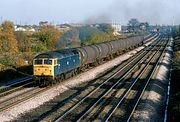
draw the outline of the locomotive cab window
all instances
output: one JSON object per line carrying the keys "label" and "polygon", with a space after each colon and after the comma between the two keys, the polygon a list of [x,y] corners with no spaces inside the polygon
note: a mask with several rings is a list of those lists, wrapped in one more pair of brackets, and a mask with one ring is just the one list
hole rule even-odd
{"label": "locomotive cab window", "polygon": [[48,59],[44,60],[44,64],[47,65],[52,65],[52,60],[46,60]]}
{"label": "locomotive cab window", "polygon": [[34,60],[34,63],[35,65],[42,64],[42,60]]}

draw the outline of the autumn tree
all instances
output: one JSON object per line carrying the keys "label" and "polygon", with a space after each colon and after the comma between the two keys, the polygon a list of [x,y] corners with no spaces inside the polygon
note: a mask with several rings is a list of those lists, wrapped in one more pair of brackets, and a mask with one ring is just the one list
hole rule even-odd
{"label": "autumn tree", "polygon": [[31,40],[29,36],[27,36],[29,35],[22,31],[18,31],[20,32],[16,32],[16,37],[18,41],[18,43],[19,51],[24,52],[31,52]]}
{"label": "autumn tree", "polygon": [[60,33],[55,27],[50,25],[45,25],[47,26],[40,26],[39,31],[35,34],[39,41],[43,42],[47,47],[47,48],[51,50],[55,49],[57,43],[59,39],[61,34]]}
{"label": "autumn tree", "polygon": [[4,23],[3,21],[0,31],[0,42],[1,40],[0,44],[1,43],[0,47],[1,45],[1,50],[2,52],[6,52],[17,53],[18,51],[18,47],[17,42],[14,31],[13,23],[9,21],[5,21]]}

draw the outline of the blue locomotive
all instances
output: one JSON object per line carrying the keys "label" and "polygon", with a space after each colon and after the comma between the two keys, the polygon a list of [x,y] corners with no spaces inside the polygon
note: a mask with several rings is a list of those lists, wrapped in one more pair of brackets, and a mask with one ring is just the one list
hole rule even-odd
{"label": "blue locomotive", "polygon": [[[78,48],[58,50],[56,51],[52,51],[40,54],[35,57],[33,61],[33,74],[36,78],[38,82],[39,85],[47,86],[45,85],[53,84],[69,77],[76,75],[76,74],[92,65],[96,65],[101,64],[104,60],[106,61],[111,59],[119,55],[123,52],[127,50],[129,50],[143,44],[143,36],[135,36],[137,37],[126,38],[128,39],[123,39],[92,45],[82,47]],[[158,35],[154,35],[150,37],[149,38],[155,39],[153,38],[157,38]]]}
{"label": "blue locomotive", "polygon": [[[44,85],[48,85],[57,82],[56,80],[62,80],[66,77],[65,74],[66,73],[70,71],[74,71],[73,69],[80,67],[80,56],[78,51],[74,49],[63,49],[65,50],[52,51],[45,53],[40,54],[34,58],[33,65],[33,75],[37,77],[35,78],[38,78],[39,82],[38,84]],[[72,73],[75,74],[75,72]]]}

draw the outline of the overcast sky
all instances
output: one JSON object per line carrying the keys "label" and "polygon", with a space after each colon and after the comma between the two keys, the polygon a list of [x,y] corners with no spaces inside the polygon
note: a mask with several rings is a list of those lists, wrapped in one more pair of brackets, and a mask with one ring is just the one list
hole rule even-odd
{"label": "overcast sky", "polygon": [[110,22],[115,21],[125,25],[130,18],[136,18],[140,21],[146,21],[152,24],[180,24],[180,0],[1,0],[0,3],[1,7],[0,8],[0,23],[3,20],[10,20],[15,23],[22,24],[38,24],[39,21],[49,21],[55,23],[63,23],[67,22],[72,23],[85,23],[106,22]]}

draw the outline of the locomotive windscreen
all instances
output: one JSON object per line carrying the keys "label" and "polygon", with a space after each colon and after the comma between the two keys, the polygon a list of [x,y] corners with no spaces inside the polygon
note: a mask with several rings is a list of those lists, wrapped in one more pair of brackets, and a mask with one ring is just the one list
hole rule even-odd
{"label": "locomotive windscreen", "polygon": [[34,64],[42,64],[42,60],[34,60]]}
{"label": "locomotive windscreen", "polygon": [[44,64],[51,65],[52,65],[52,60],[44,60]]}

